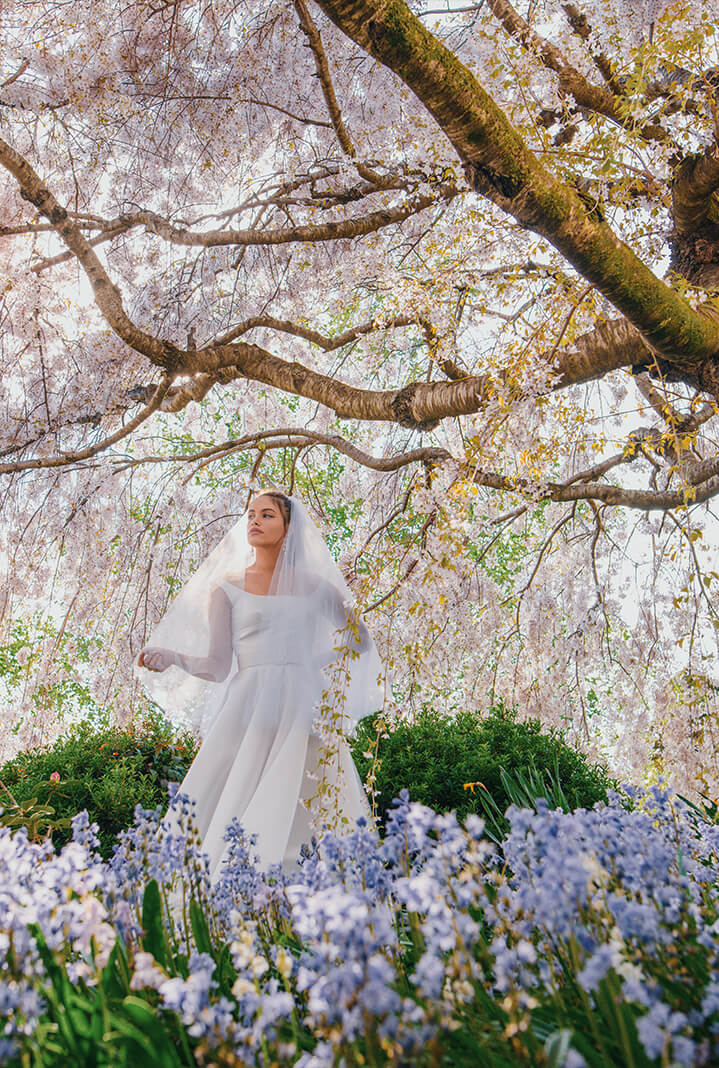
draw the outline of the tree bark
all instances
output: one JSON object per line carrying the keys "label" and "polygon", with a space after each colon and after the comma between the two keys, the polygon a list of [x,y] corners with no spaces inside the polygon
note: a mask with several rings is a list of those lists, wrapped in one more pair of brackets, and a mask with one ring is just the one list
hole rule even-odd
{"label": "tree bark", "polygon": [[[430,429],[446,418],[476,413],[504,391],[493,377],[480,375],[444,382],[413,382],[403,387],[389,390],[370,390],[348,384],[314,370],[298,362],[288,362],[260,347],[246,342],[238,342],[230,345],[218,345],[212,350],[216,367],[236,367],[238,375],[317,401],[331,409],[341,418],[369,421],[386,421],[417,429]],[[549,360],[555,378],[547,391],[564,388],[602,377],[613,370],[640,364],[651,356],[641,336],[623,319],[603,325],[581,337]],[[513,388],[507,384],[504,396],[510,396]]]}
{"label": "tree bark", "polygon": [[715,144],[702,155],[689,156],[680,163],[676,170],[672,187],[672,207],[675,231],[680,234],[693,233],[708,220],[713,195],[719,188],[719,145]]}

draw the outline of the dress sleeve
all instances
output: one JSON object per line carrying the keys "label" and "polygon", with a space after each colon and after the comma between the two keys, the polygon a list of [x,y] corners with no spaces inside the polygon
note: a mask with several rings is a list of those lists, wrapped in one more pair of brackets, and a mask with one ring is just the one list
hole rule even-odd
{"label": "dress sleeve", "polygon": [[193,656],[179,653],[175,654],[177,664],[187,673],[207,681],[219,683],[225,680],[231,668],[233,652],[232,641],[232,620],[231,603],[225,590],[219,585],[213,588],[210,595],[208,611],[210,636],[208,656]]}

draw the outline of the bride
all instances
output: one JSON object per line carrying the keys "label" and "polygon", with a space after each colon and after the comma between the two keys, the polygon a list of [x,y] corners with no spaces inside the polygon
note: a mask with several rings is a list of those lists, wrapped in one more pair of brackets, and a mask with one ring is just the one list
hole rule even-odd
{"label": "bride", "polygon": [[320,533],[300,500],[274,491],[254,497],[246,513],[214,549],[177,596],[137,657],[135,672],[152,698],[174,719],[188,724],[204,734],[204,741],[180,788],[197,802],[197,821],[214,880],[218,877],[227,846],[223,839],[226,826],[237,816],[247,832],[257,834],[256,850],[263,867],[279,861],[287,871],[294,867],[302,844],[327,825],[337,832],[351,828],[360,815],[369,816],[369,806],[344,736],[358,719],[382,706],[379,658],[366,626],[355,616],[347,587]]}

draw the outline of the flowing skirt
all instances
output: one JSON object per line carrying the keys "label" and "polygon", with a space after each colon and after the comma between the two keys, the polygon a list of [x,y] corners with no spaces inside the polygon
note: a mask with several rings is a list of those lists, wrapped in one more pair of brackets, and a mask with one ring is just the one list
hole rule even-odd
{"label": "flowing skirt", "polygon": [[[258,835],[255,849],[263,869],[278,861],[288,873],[295,867],[301,846],[321,830],[302,802],[317,797],[320,781],[326,810],[320,814],[334,831],[351,830],[360,816],[371,817],[368,800],[346,743],[341,737],[333,742],[332,749],[308,726],[307,701],[313,702],[318,692],[317,678],[301,664],[264,664],[241,669],[230,682],[224,703],[184,780],[180,790],[197,801],[197,823],[210,864],[212,882],[218,878],[227,847],[223,837],[228,825],[236,816],[246,832]],[[327,803],[333,808],[327,820]]]}

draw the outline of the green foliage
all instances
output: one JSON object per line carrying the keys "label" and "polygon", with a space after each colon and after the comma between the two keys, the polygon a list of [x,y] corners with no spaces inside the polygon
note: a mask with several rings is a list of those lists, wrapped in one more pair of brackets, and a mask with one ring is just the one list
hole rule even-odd
{"label": "green foliage", "polygon": [[535,808],[537,800],[541,798],[546,800],[550,809],[570,812],[579,807],[586,807],[590,802],[581,797],[581,791],[573,790],[568,797],[562,784],[558,758],[555,753],[555,767],[539,770],[533,761],[525,768],[515,768],[510,774],[503,766],[498,770],[503,793],[499,802],[482,784],[472,783],[477,792],[477,801],[486,821],[485,834],[499,844],[510,829],[505,813],[509,804],[522,808]]}
{"label": "green foliage", "polygon": [[[173,727],[159,715],[154,714],[122,727],[96,721],[84,721],[73,726],[53,746],[25,751],[0,767],[0,781],[6,789],[0,791],[0,802],[8,818],[14,818],[13,826],[21,824],[37,832],[36,808],[39,799],[52,797],[53,812],[47,815],[44,829],[50,831],[57,847],[70,838],[69,819],[86,808],[91,820],[98,823],[102,855],[110,856],[117,833],[132,824],[136,803],[150,809],[167,803],[167,782],[182,780],[196,752],[197,743],[189,732],[176,734]],[[59,775],[59,783],[50,777]],[[23,819],[23,806],[28,809]]]}
{"label": "green foliage", "polygon": [[[57,623],[37,613],[26,619],[18,619],[11,624],[4,644],[0,645],[0,692],[11,702],[14,689],[23,685],[32,676],[49,644],[51,648],[56,678],[50,685],[40,681],[30,692],[30,701],[34,709],[53,716],[57,720],[62,720],[66,713],[76,713],[80,710],[90,714],[98,713],[99,709],[89,689],[78,673],[78,665],[86,664],[103,644],[99,638],[71,632],[68,628],[58,628]],[[14,729],[18,730],[23,720],[18,720]]]}
{"label": "green foliage", "polygon": [[30,1063],[42,1068],[64,1068],[69,1064],[88,1066],[118,1065],[127,1068],[179,1068],[196,1064],[188,1038],[175,1013],[161,1012],[148,998],[134,994],[130,986],[131,971],[122,940],[118,938],[106,964],[100,971],[97,985],[89,986],[81,981],[75,985],[69,979],[65,968],[49,950],[39,927],[35,925],[33,932],[49,981],[44,990],[45,1013],[37,1029],[28,1041],[28,1055],[32,1055],[32,1061],[23,1058],[23,1064]]}
{"label": "green foliage", "polygon": [[49,802],[57,787],[53,781],[46,784],[44,793],[46,797],[43,802],[38,795],[21,802],[17,800],[9,789],[0,780],[0,825],[15,830],[22,826],[26,828],[30,841],[39,841],[46,837],[51,837],[54,832],[68,831],[71,826],[71,817],[58,817],[55,808]]}
{"label": "green foliage", "polygon": [[456,810],[459,820],[474,812],[487,818],[489,835],[500,838],[506,826],[502,815],[511,803],[530,805],[537,796],[546,796],[551,805],[568,810],[606,800],[606,789],[616,785],[603,766],[589,763],[581,752],[568,745],[557,731],[544,732],[538,719],[518,722],[516,712],[500,703],[483,716],[467,711],[452,717],[425,711],[412,723],[403,723],[385,731],[377,720],[369,717],[360,722],[351,743],[353,756],[361,777],[366,781],[373,777],[378,819],[383,823],[393,799],[406,787],[412,799],[441,811]]}

